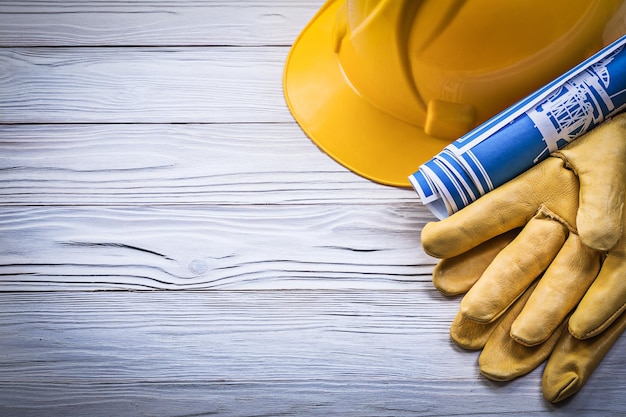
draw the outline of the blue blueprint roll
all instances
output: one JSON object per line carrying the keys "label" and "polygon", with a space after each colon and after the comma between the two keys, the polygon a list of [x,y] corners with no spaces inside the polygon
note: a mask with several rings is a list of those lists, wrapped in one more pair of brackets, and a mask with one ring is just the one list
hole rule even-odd
{"label": "blue blueprint roll", "polygon": [[463,208],[481,196],[517,176],[612,116],[626,109],[626,35],[541,89],[489,120],[449,145],[439,154],[421,166],[409,179],[423,201],[437,217],[444,218]]}

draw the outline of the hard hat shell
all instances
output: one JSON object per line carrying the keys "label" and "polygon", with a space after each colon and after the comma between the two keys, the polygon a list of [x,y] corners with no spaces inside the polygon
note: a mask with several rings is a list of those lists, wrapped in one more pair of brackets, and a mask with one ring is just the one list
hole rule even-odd
{"label": "hard hat shell", "polygon": [[303,30],[292,46],[286,62],[283,82],[287,104],[297,122],[314,143],[344,166],[373,181],[396,186],[409,186],[408,176],[449,143],[571,68],[602,47],[605,27],[623,0],[362,0],[328,0]]}

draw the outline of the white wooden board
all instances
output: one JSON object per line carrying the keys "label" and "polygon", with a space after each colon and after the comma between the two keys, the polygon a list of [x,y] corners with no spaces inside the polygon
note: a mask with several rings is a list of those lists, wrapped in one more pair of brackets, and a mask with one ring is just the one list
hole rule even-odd
{"label": "white wooden board", "polygon": [[476,353],[459,350],[448,339],[446,319],[457,306],[446,302],[431,288],[406,291],[169,292],[109,293],[62,292],[20,293],[0,299],[0,394],[0,415],[91,416],[298,416],[435,416],[452,415],[475,416],[536,416],[623,416],[626,384],[621,375],[625,345],[623,338],[605,360],[583,392],[565,404],[555,406],[543,401],[540,389],[541,369],[508,384],[490,382],[477,374]]}
{"label": "white wooden board", "polygon": [[269,206],[250,206],[144,207],[64,207],[0,208],[0,245],[4,251],[0,256],[0,290],[13,291],[25,290],[180,289],[354,289],[375,288],[381,290],[415,287],[417,282],[429,282],[434,260],[419,250],[419,234],[425,219],[424,214],[407,205],[309,205]]}
{"label": "white wooden board", "polygon": [[70,124],[0,125],[0,203],[6,205],[54,204],[58,205],[173,204],[186,205],[209,204],[393,204],[399,201],[412,204],[416,212],[427,213],[413,190],[380,186],[362,178],[345,169],[319,150],[302,132],[298,126],[293,123],[150,124]]}
{"label": "white wooden board", "polygon": [[219,0],[178,0],[174,1],[142,0],[129,2],[107,1],[98,0],[94,1],[53,1],[23,0],[11,1],[3,0],[0,6],[0,45],[5,46],[158,46],[169,45],[198,46],[244,45],[248,46],[289,45],[319,7],[320,1],[301,0],[237,1]]}
{"label": "white wooden board", "polygon": [[376,185],[344,169],[312,144],[292,119],[282,96],[282,70],[290,44],[323,2],[306,0],[274,1],[0,1],[0,416],[335,416],[546,415],[608,416],[626,414],[624,338],[609,354],[581,394],[557,407],[543,400],[540,388],[541,369],[508,384],[493,383],[478,375],[476,353],[459,350],[449,341],[448,328],[460,300],[444,298],[433,289],[429,277],[435,262],[421,251],[419,233],[426,222],[435,220],[412,191]]}

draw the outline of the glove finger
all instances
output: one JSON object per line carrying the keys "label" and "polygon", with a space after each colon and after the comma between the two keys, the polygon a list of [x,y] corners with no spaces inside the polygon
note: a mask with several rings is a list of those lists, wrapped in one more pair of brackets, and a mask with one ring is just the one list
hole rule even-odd
{"label": "glove finger", "polygon": [[[456,344],[465,349],[472,350],[478,350],[484,348],[491,335],[500,323],[509,314],[516,316],[521,309],[520,304],[524,304],[532,291],[528,290],[511,307],[508,313],[500,316],[500,318],[488,323],[480,323],[467,318],[458,312],[450,328],[450,334],[451,338]],[[533,288],[537,284],[532,284]]]}
{"label": "glove finger", "polygon": [[481,277],[468,292],[461,302],[460,309],[463,315],[468,318],[480,322],[489,322],[500,316],[550,264],[563,245],[570,231],[561,223],[553,220],[540,212],[530,221],[513,241],[499,253]]}
{"label": "glove finger", "polygon": [[511,325],[523,307],[535,287],[533,284],[510,308],[490,335],[479,357],[480,372],[489,379],[499,381],[507,381],[530,372],[538,366],[549,356],[565,327],[565,322],[555,330],[551,336],[544,343],[531,347],[520,344],[510,337]]}
{"label": "glove finger", "polygon": [[[581,237],[586,245],[597,250],[609,250],[617,243],[622,231],[621,225],[623,213],[624,199],[623,184],[626,184],[626,177],[618,179],[615,175],[599,171],[591,171],[580,177],[580,206],[576,221],[578,230]],[[626,173],[626,167],[621,170]]]}
{"label": "glove finger", "polygon": [[601,334],[592,338],[581,340],[574,337],[569,332],[563,332],[545,367],[542,380],[542,388],[545,399],[554,403],[559,402],[578,392],[588,380],[600,362],[626,328],[626,315],[623,315]]}
{"label": "glove finger", "polygon": [[529,346],[533,346],[544,342],[550,335],[565,319],[576,306],[596,277],[600,269],[602,254],[583,245],[579,237],[571,232],[565,243],[540,280],[521,313],[513,323],[511,330],[511,336],[519,343]]}
{"label": "glove finger", "polygon": [[490,240],[460,255],[450,258],[442,260],[433,270],[433,283],[436,288],[445,295],[452,296],[466,293],[480,277],[499,252],[512,241],[519,232],[519,229],[515,229],[510,232],[505,233]]}
{"label": "glove finger", "polygon": [[496,328],[500,320],[496,320],[490,323],[479,323],[466,318],[459,312],[456,316],[450,328],[450,334],[451,338],[456,344],[465,349],[472,350],[478,350],[483,348],[495,328]]}
{"label": "glove finger", "polygon": [[536,213],[538,208],[545,203],[569,222],[574,223],[578,197],[578,182],[573,172],[563,168],[563,161],[558,158],[549,158],[526,172],[483,196],[479,199],[446,219],[426,224],[421,233],[421,241],[425,252],[434,257],[442,259],[454,257],[463,253],[496,236],[516,228],[523,227]]}
{"label": "glove finger", "polygon": [[626,307],[626,258],[622,255],[610,253],[605,260],[596,279],[590,287],[569,320],[569,331],[575,338],[584,339],[595,336],[603,331],[623,312]]}
{"label": "glove finger", "polygon": [[[624,204],[624,184],[626,184],[626,113],[623,113],[605,122],[584,136],[553,155],[564,159],[568,167],[574,170],[578,176],[580,183],[580,206],[577,216],[576,223],[582,240],[585,245],[598,250],[609,250],[615,245],[622,233],[622,219]],[[597,151],[601,145],[601,152]]]}

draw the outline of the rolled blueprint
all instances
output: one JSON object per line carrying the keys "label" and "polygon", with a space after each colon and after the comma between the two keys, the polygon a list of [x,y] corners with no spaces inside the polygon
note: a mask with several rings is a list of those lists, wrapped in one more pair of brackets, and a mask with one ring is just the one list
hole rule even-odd
{"label": "rolled blueprint", "polygon": [[626,36],[623,36],[574,68],[529,96],[489,120],[447,146],[408,178],[424,203],[440,220],[463,208],[483,195],[527,170],[570,142],[583,135],[607,119],[626,109]]}

